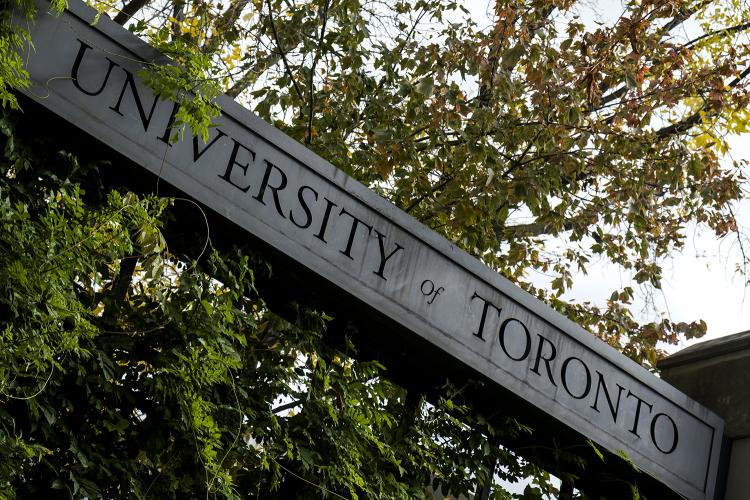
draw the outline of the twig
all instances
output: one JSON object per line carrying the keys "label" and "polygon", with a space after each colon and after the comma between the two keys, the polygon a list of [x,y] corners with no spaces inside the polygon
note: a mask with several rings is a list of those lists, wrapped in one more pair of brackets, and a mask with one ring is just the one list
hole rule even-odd
{"label": "twig", "polygon": [[269,16],[269,21],[277,48],[279,55],[281,56],[285,71],[289,77],[300,101],[304,101],[303,94],[291,71],[289,62],[283,49],[274,23],[272,6],[269,0],[268,0]]}
{"label": "twig", "polygon": [[322,8],[322,22],[318,44],[310,70],[308,86],[309,101],[308,110],[308,118],[307,129],[305,139],[305,143],[309,145],[311,141],[312,133],[312,127],[314,107],[314,77],[316,67],[322,53],[322,49],[328,17],[329,0],[326,0]]}

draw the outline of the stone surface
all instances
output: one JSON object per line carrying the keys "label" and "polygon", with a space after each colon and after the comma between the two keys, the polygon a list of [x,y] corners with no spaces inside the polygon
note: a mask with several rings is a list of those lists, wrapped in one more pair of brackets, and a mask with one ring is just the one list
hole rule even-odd
{"label": "stone surface", "polygon": [[[242,228],[306,270],[313,277],[308,285],[329,284],[374,317],[384,316],[414,337],[447,355],[451,363],[472,369],[525,402],[540,415],[590,439],[613,454],[626,454],[634,464],[680,494],[693,499],[712,498],[723,426],[721,419],[506,280],[225,96],[218,100],[223,111],[206,143],[188,133],[176,144],[169,144],[174,104],[155,97],[137,78],[144,61],[162,61],[154,50],[105,17],[92,27],[93,11],[72,0],[68,11],[60,17],[43,13],[33,30],[34,50],[29,53],[29,71],[35,83],[26,93],[29,97]],[[407,353],[416,368],[449,371],[449,367],[429,366],[421,351],[414,349]]]}
{"label": "stone surface", "polygon": [[725,434],[729,441],[730,453],[726,482],[725,500],[746,500],[750,494],[750,331],[748,331],[693,345],[659,362],[662,378],[723,417],[726,423]]}
{"label": "stone surface", "polygon": [[725,420],[725,435],[730,439],[750,438],[750,331],[693,345],[661,361],[658,366],[663,379],[722,416]]}
{"label": "stone surface", "polygon": [[731,457],[729,466],[725,500],[746,500],[750,495],[750,438],[746,438],[733,441],[732,446]]}

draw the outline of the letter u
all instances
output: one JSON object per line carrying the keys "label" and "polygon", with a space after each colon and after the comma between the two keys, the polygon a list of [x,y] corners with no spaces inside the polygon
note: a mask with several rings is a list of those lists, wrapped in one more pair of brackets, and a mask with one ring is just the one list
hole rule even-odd
{"label": "letter u", "polygon": [[71,71],[71,78],[76,88],[86,95],[93,96],[99,95],[105,89],[109,77],[113,67],[118,66],[115,62],[108,58],[106,58],[109,63],[106,74],[98,90],[94,91],[89,91],[83,88],[80,84],[78,78],[79,69],[85,53],[87,50],[93,48],[77,38],[77,40],[81,45]]}

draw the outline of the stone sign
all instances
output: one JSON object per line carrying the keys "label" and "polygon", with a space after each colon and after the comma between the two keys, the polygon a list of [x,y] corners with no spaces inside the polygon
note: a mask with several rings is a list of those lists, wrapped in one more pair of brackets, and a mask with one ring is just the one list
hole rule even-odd
{"label": "stone sign", "polygon": [[76,0],[70,0],[70,9],[61,15],[41,13],[32,33],[35,48],[28,53],[28,69],[34,83],[26,94],[65,119],[209,207],[352,296],[380,312],[534,406],[613,453],[625,453],[635,465],[680,494],[692,499],[713,498],[723,426],[721,419],[480,263],[226,96],[217,99],[223,111],[206,141],[187,135],[174,144],[169,144],[176,104],[156,97],[137,77],[144,63],[163,60],[152,48],[104,17],[93,26],[94,12]]}

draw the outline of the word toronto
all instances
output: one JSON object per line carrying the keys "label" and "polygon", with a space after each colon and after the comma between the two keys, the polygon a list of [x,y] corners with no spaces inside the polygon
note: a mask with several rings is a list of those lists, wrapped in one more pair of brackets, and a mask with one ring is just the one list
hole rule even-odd
{"label": "word toronto", "polygon": [[[514,317],[506,317],[499,325],[495,333],[498,337],[500,349],[508,361],[517,363],[529,361],[529,370],[536,375],[546,379],[552,386],[558,387],[558,380],[569,397],[575,400],[588,401],[590,410],[600,413],[605,401],[613,424],[617,424],[621,405],[632,404],[632,417],[627,431],[639,438],[642,417],[646,415],[644,408],[651,414],[649,435],[652,444],[663,454],[672,454],[678,446],[679,432],[674,419],[665,413],[653,413],[654,405],[628,389],[623,400],[626,388],[615,382],[617,398],[612,395],[615,391],[607,384],[604,373],[594,368],[596,381],[587,363],[579,357],[570,355],[561,362],[557,359],[558,349],[553,341],[539,333],[532,334],[526,324]],[[491,311],[500,319],[503,309],[474,292],[472,300],[478,299],[483,305],[476,332],[472,335],[484,342]],[[669,429],[669,438],[664,437],[664,432],[657,433],[657,427],[666,425]],[[555,361],[559,367],[559,379],[556,373]],[[596,388],[592,390],[594,383]]]}

